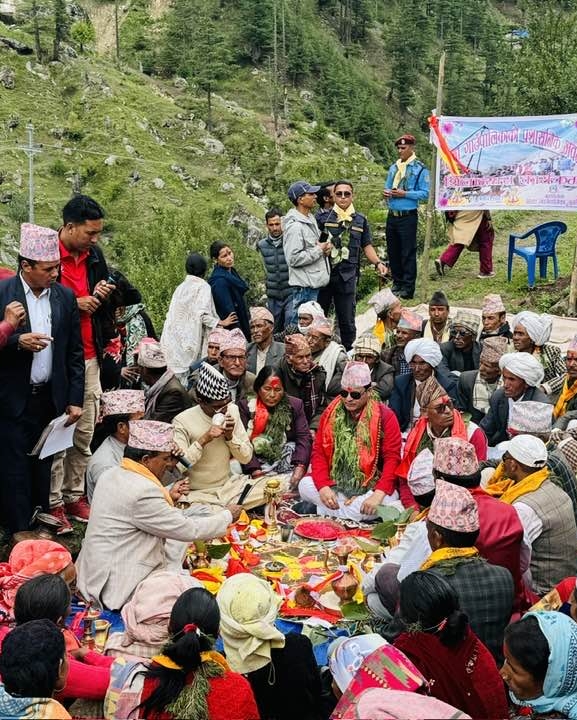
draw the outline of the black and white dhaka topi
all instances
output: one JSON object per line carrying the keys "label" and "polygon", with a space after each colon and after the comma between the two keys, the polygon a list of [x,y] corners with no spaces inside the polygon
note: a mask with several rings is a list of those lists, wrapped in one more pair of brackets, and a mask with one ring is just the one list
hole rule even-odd
{"label": "black and white dhaka topi", "polygon": [[197,393],[206,399],[215,401],[228,399],[230,395],[230,387],[225,377],[213,366],[204,361],[200,366],[196,388]]}

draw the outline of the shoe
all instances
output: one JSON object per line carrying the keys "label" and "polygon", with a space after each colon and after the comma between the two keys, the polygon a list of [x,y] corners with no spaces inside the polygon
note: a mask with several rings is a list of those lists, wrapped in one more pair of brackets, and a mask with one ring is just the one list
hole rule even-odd
{"label": "shoe", "polygon": [[77,501],[69,503],[65,503],[64,508],[67,515],[80,522],[87,523],[90,516],[90,507],[85,497],[80,497]]}
{"label": "shoe", "polygon": [[493,271],[489,273],[479,273],[477,276],[478,279],[484,279],[493,277],[497,274]]}
{"label": "shoe", "polygon": [[53,518],[58,521],[59,525],[53,528],[53,532],[58,536],[66,534],[70,534],[74,532],[74,530],[66,515],[65,510],[63,506],[57,506],[49,510],[49,515]]}
{"label": "shoe", "polygon": [[434,260],[435,267],[437,274],[440,278],[444,276],[444,271],[445,265],[441,262],[440,258],[438,258]]}

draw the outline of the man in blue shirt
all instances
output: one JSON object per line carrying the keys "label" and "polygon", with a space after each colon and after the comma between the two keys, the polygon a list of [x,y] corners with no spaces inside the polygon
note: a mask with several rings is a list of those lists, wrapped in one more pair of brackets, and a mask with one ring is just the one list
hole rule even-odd
{"label": "man in blue shirt", "polygon": [[386,241],[391,274],[393,279],[392,293],[403,299],[410,299],[414,296],[417,271],[416,257],[417,251],[417,231],[418,215],[417,210],[419,202],[427,202],[429,193],[429,171],[416,157],[414,151],[415,137],[406,133],[395,141],[399,158],[389,169],[383,195],[388,204],[389,211],[386,224]]}

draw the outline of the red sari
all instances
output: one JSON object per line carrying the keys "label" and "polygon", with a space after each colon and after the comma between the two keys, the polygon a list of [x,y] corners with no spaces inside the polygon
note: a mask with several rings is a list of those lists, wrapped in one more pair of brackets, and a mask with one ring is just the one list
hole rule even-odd
{"label": "red sari", "polygon": [[402,633],[393,644],[407,655],[430,683],[430,694],[438,699],[455,706],[475,719],[508,717],[508,704],[504,686],[495,662],[489,651],[469,627],[466,636],[460,644],[453,648],[449,648],[442,644],[438,636],[423,632],[411,633]]}

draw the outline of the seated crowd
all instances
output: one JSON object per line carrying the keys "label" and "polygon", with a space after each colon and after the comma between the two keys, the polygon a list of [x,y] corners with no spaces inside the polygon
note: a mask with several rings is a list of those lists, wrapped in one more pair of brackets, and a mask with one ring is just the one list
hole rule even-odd
{"label": "seated crowd", "polygon": [[[218,720],[420,717],[440,718],[577,717],[577,589],[577,336],[563,355],[550,341],[553,318],[524,310],[509,320],[500,295],[487,294],[480,312],[452,310],[443,291],[433,292],[425,319],[387,288],[371,297],[375,327],[354,337],[342,272],[336,280],[327,270],[325,294],[305,283],[325,266],[343,217],[359,225],[354,253],[376,258],[366,220],[350,206],[323,215],[332,240],[323,240],[303,198],[336,190],[298,182],[288,190],[297,215],[267,212],[268,237],[259,246],[267,272],[268,306],[246,303],[249,284],[236,272],[232,248],[221,242],[210,246],[214,269],[206,282],[207,261],[195,252],[186,259],[186,278],[174,293],[161,337],[158,341],[138,292],[126,279],[110,274],[96,241],[102,228],[103,210],[89,197],[65,209],[61,231],[23,225],[18,275],[0,282],[4,321],[0,326],[0,421],[9,447],[0,451],[6,478],[0,485],[3,523],[14,544],[7,561],[0,565],[0,718],[91,716],[82,703],[99,703],[98,715],[110,718],[186,718]],[[336,638],[321,664],[307,635],[288,631],[277,621],[281,598],[272,585],[245,570],[228,576],[212,593],[182,568],[191,542],[223,537],[245,510],[262,513],[269,479],[278,479],[284,504],[296,514],[315,514],[362,525],[376,521],[385,506],[413,511],[404,533],[374,568],[364,573],[361,585],[374,632]],[[83,646],[70,627],[71,603],[77,600],[120,619],[121,629],[110,634],[103,655]],[[75,425],[73,446],[46,459],[30,452],[46,422],[59,414]],[[73,531],[72,518],[87,525],[76,562],[64,546],[37,533],[38,522],[63,539]],[[297,256],[293,234],[313,243],[306,258]],[[350,182],[338,181],[340,199],[353,197]],[[38,321],[46,307],[53,310],[47,326]],[[16,396],[23,383],[31,388],[20,402]],[[81,421],[95,397],[92,417]]]}

